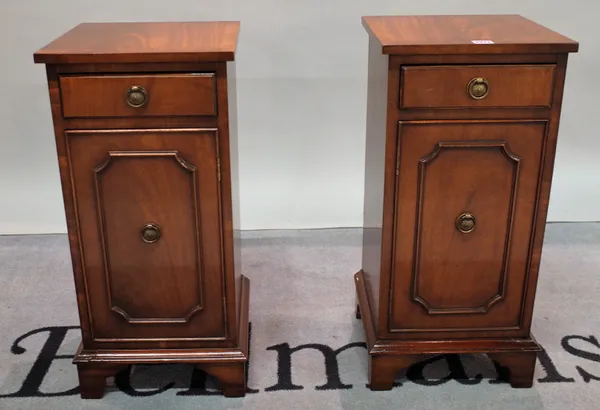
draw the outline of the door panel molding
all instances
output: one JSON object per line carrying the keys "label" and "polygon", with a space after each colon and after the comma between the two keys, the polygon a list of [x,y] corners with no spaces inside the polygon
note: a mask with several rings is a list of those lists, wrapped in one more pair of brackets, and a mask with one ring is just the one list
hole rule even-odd
{"label": "door panel molding", "polygon": [[[193,315],[203,310],[203,296],[204,290],[202,285],[205,274],[202,264],[202,245],[199,215],[199,204],[197,192],[197,186],[199,182],[197,176],[197,168],[186,161],[177,150],[165,151],[109,151],[106,160],[94,168],[95,176],[96,198],[98,212],[99,224],[101,231],[101,243],[104,255],[104,263],[109,303],[112,311],[124,318],[130,324],[151,324],[188,323]],[[185,177],[189,179],[191,195],[190,199],[194,217],[196,258],[195,276],[190,282],[195,284],[197,291],[195,304],[189,307],[186,312],[178,317],[147,317],[141,316],[137,317],[134,313],[128,312],[126,307],[119,306],[113,295],[122,290],[113,285],[111,263],[107,242],[105,221],[106,217],[103,197],[103,177],[110,168],[114,168],[116,162],[150,159],[151,158],[161,158],[173,163],[185,173]],[[125,295],[119,299],[124,299]]]}
{"label": "door panel molding", "polygon": [[[221,185],[218,174],[219,154],[219,134],[217,128],[159,128],[155,129],[117,129],[65,130],[66,157],[73,187],[73,202],[81,252],[83,286],[88,301],[87,312],[90,319],[90,335],[93,343],[105,344],[149,342],[177,346],[192,343],[210,343],[229,340],[228,304],[223,302],[226,292],[226,275],[223,250],[223,231]],[[102,221],[100,205],[103,201],[101,190],[107,175],[115,165],[136,161],[168,161],[171,175],[179,172],[187,178],[193,209],[188,212],[194,214],[194,228],[187,226],[196,233],[196,283],[205,285],[203,290],[198,285],[194,302],[187,304],[185,310],[172,315],[149,314],[145,316],[131,312],[119,303],[107,303],[116,297],[110,289],[110,280],[101,261],[110,258],[105,229],[106,221]],[[214,241],[202,243],[203,234],[214,237]],[[215,198],[215,202],[201,203],[203,197]],[[167,186],[162,182],[155,184],[157,188]],[[175,182],[183,186],[179,177],[174,177]],[[136,235],[140,235],[140,227],[135,225]],[[161,241],[168,235],[161,230]],[[166,304],[167,310],[178,304]],[[208,280],[200,279],[200,273]]]}
{"label": "door panel molding", "polygon": [[[519,169],[521,158],[509,150],[507,141],[482,141],[466,141],[438,142],[435,146],[433,151],[419,160],[419,170],[417,183],[418,189],[418,208],[416,221],[415,242],[415,253],[412,280],[412,297],[413,301],[423,306],[429,315],[458,314],[471,314],[486,313],[495,304],[503,299],[506,291],[507,273],[510,250],[515,203],[518,186]],[[421,272],[420,263],[423,251],[421,247],[423,216],[423,205],[425,201],[425,186],[427,169],[435,162],[443,150],[486,150],[493,149],[500,153],[513,166],[512,173],[511,197],[509,207],[509,217],[507,222],[506,237],[501,271],[499,275],[499,282],[497,291],[489,299],[479,306],[459,307],[448,307],[436,306],[421,294],[419,285]]]}
{"label": "door panel molding", "polygon": [[[527,292],[532,254],[530,243],[534,234],[532,225],[537,217],[537,200],[542,183],[541,177],[548,134],[548,119],[437,119],[398,121],[394,189],[392,250],[390,264],[393,273],[389,279],[389,293],[383,297],[387,300],[384,321],[386,328],[380,333],[380,337],[395,339],[417,339],[426,334],[430,337],[443,337],[452,333],[465,337],[491,337],[498,334],[520,336],[523,332],[523,314],[529,296]],[[427,174],[441,157],[462,145],[476,153],[479,148],[495,151],[511,169],[510,200],[502,201],[510,211],[506,220],[507,240],[501,244],[505,254],[501,264],[504,268],[503,283],[498,282],[497,292],[479,303],[454,309],[450,306],[439,306],[421,295],[420,288],[415,292],[415,271],[417,280],[423,271],[414,258],[418,253],[417,240],[422,241],[423,231],[417,227],[417,222],[422,223],[420,198],[425,194],[420,186],[428,181]]]}

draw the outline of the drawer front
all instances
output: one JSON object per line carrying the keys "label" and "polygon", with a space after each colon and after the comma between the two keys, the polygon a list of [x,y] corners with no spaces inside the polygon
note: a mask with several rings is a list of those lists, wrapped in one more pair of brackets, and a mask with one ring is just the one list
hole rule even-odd
{"label": "drawer front", "polygon": [[472,65],[468,66],[406,66],[402,68],[402,74],[400,98],[399,104],[400,108],[454,108],[467,107],[471,108],[484,107],[549,107],[552,103],[552,92],[554,76],[554,65]]}
{"label": "drawer front", "polygon": [[213,116],[217,115],[216,100],[216,86],[214,73],[189,73],[185,74],[127,75],[85,76],[66,76],[60,77],[60,86],[63,112],[64,118],[91,117],[127,117],[160,116]]}
{"label": "drawer front", "polygon": [[85,131],[66,131],[75,194],[84,270],[94,342],[127,342],[149,340],[171,341],[220,339],[227,336],[223,300],[223,268],[221,254],[220,198],[217,165],[217,130],[186,129],[181,130]]}
{"label": "drawer front", "polygon": [[399,131],[399,174],[397,185],[394,255],[394,276],[392,281],[390,331],[404,338],[423,337],[422,332],[471,332],[470,337],[495,330],[520,334],[525,285],[529,268],[530,248],[546,126],[546,122],[447,122],[401,123]]}

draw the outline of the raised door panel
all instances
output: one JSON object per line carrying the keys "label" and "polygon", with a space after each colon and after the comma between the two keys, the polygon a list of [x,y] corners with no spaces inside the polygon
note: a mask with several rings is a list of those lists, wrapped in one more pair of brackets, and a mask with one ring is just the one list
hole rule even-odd
{"label": "raised door panel", "polygon": [[400,124],[398,146],[398,174],[396,190],[395,244],[390,304],[389,331],[407,337],[420,332],[459,332],[463,334],[499,331],[522,334],[521,321],[525,299],[524,294],[529,264],[533,223],[546,127],[546,122],[471,122],[447,121],[443,122],[408,122]]}
{"label": "raised door panel", "polygon": [[107,161],[95,169],[98,204],[103,240],[111,309],[120,314],[130,323],[186,323],[193,314],[202,309],[203,291],[201,281],[203,274],[197,215],[196,168],[186,162],[177,151],[136,152],[132,151],[109,151]]}
{"label": "raised door panel", "polygon": [[84,262],[84,273],[94,340],[111,342],[143,339],[162,340],[217,339],[226,337],[225,314],[223,300],[223,269],[221,246],[220,199],[217,158],[217,130],[183,129],[179,130],[67,131],[70,164],[75,190],[77,211]]}

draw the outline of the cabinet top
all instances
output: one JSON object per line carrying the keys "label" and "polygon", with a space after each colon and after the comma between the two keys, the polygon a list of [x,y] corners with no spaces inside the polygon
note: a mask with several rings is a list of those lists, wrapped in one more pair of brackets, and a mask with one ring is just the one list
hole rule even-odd
{"label": "cabinet top", "polygon": [[234,59],[240,22],[135,22],[137,23],[82,23],[48,44],[33,55],[35,63],[56,64],[84,63],[136,63],[230,61]]}
{"label": "cabinet top", "polygon": [[449,15],[447,16],[373,16],[363,17],[363,25],[369,33],[381,43],[383,54],[465,54],[536,53],[556,53],[577,52],[579,43],[519,15]]}

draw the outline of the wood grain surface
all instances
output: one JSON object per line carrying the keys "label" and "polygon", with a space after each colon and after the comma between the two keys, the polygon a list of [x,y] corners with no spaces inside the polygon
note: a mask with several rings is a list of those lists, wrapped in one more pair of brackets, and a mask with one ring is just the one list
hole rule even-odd
{"label": "wood grain surface", "polygon": [[[371,390],[390,390],[397,373],[419,359],[419,355],[449,353],[488,353],[509,370],[512,387],[531,387],[538,345],[530,333],[554,161],[568,53],[577,50],[576,42],[517,15],[493,16],[412,16],[364,17],[363,22],[370,35],[368,88],[363,250],[362,269],[354,276],[358,298],[357,314],[363,319],[369,354],[369,377]],[[469,85],[487,83],[487,93],[476,94]],[[463,217],[469,224],[459,224]]]}
{"label": "wood grain surface", "polygon": [[[377,39],[382,46],[384,54],[474,54],[573,52],[578,50],[578,43],[564,36],[519,15],[477,15],[437,16],[371,16],[363,17],[363,24],[369,33]],[[472,42],[490,40],[493,44],[477,44]]]}
{"label": "wood grain surface", "polygon": [[[445,108],[468,107],[550,107],[554,78],[554,65],[504,65],[434,66],[406,66],[402,68],[402,88],[400,108]],[[486,80],[489,91],[483,99],[475,99],[470,96],[467,89],[468,84],[475,78],[482,78]]]}
{"label": "wood grain surface", "polygon": [[217,378],[226,397],[237,397],[246,394],[246,367],[249,345],[249,280],[241,275],[238,241],[234,241],[234,231],[239,230],[238,209],[239,203],[237,155],[235,76],[233,61],[239,27],[238,22],[207,22],[203,23],[105,23],[81,24],[34,55],[35,61],[47,64],[46,69],[82,335],[82,342],[73,362],[78,366],[81,397],[102,398],[107,378],[130,364],[190,362]]}
{"label": "wood grain surface", "polygon": [[55,64],[60,63],[133,63],[227,61],[233,60],[240,26],[239,22],[188,22],[82,23],[36,52],[33,59],[37,63]]}
{"label": "wood grain surface", "polygon": [[[183,74],[123,75],[109,75],[97,76],[93,75],[61,76],[60,81],[63,114],[67,118],[108,117],[187,116],[213,116],[217,114],[216,93],[216,82],[214,73],[187,73]],[[127,104],[126,97],[128,89],[133,86],[143,87],[148,94],[146,104],[140,107],[133,107]]]}

